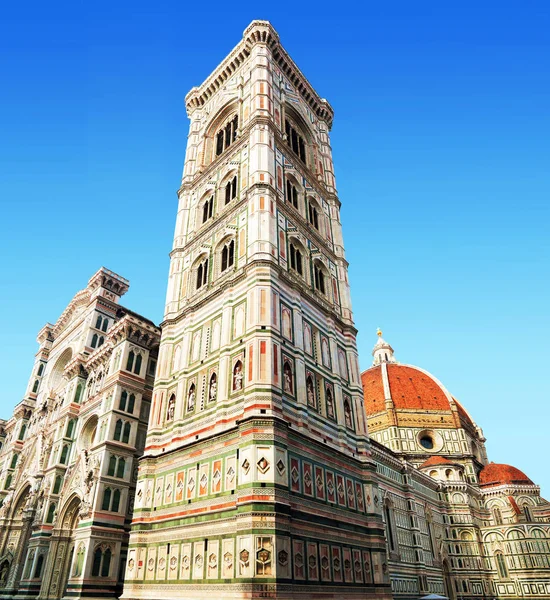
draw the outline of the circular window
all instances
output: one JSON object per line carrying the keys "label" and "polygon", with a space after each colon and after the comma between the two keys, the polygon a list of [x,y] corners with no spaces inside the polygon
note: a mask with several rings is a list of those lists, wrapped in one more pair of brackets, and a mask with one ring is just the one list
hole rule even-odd
{"label": "circular window", "polygon": [[434,442],[432,437],[428,435],[422,435],[419,440],[422,447],[426,449],[430,450],[434,448]]}

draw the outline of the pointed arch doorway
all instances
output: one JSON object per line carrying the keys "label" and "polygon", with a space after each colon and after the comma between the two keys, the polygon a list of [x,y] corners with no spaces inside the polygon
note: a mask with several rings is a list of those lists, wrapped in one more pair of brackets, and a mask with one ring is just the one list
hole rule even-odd
{"label": "pointed arch doorway", "polygon": [[59,517],[52,533],[49,553],[44,575],[43,584],[38,599],[59,600],[67,596],[71,572],[70,571],[75,550],[75,534],[79,519],[79,512],[81,504],[81,499],[75,495],[68,503]]}

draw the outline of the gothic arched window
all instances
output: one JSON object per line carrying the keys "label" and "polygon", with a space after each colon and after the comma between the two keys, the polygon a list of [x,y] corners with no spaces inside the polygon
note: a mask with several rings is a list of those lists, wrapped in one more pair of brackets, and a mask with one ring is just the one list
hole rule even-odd
{"label": "gothic arched window", "polygon": [[40,554],[38,557],[34,574],[34,578],[40,578],[42,574],[43,565],[44,561],[44,555]]}
{"label": "gothic arched window", "polygon": [[299,158],[305,163],[306,159],[305,143],[303,138],[292,123],[287,119],[285,119],[285,125],[286,143]]}
{"label": "gothic arched window", "polygon": [[318,210],[314,203],[310,199],[308,203],[309,204],[308,209],[308,218],[309,222],[315,229],[319,230],[319,215]]}
{"label": "gothic arched window", "polygon": [[216,156],[220,156],[237,138],[238,122],[238,117],[236,114],[232,119],[227,122],[218,132],[216,135]]}
{"label": "gothic arched window", "polygon": [[110,488],[105,488],[103,496],[102,505],[102,510],[108,511],[110,507],[111,499],[112,492]]}
{"label": "gothic arched window", "polygon": [[213,209],[214,197],[210,196],[205,202],[203,206],[202,221],[202,223],[204,223],[211,218],[212,218],[213,214]]}
{"label": "gothic arched window", "polygon": [[142,361],[142,357],[141,354],[137,354],[135,364],[134,370],[134,374],[135,374],[139,375],[141,370]]}
{"label": "gothic arched window", "polygon": [[116,489],[113,494],[113,499],[111,509],[112,512],[118,512],[119,510],[120,503],[121,493],[119,489]]}
{"label": "gothic arched window", "polygon": [[326,294],[325,279],[325,275],[322,268],[317,262],[314,266],[314,281],[315,289],[324,295]]}
{"label": "gothic arched window", "polygon": [[119,410],[126,411],[126,406],[128,394],[124,389],[121,394],[121,395],[119,403]]}
{"label": "gothic arched window", "polygon": [[76,388],[75,396],[74,401],[75,403],[79,404],[81,399],[83,387],[81,383],[79,383]]}
{"label": "gothic arched window", "polygon": [[231,241],[224,245],[222,250],[221,257],[221,272],[226,271],[230,267],[234,265],[234,249],[235,243],[233,239]]}
{"label": "gothic arched window", "polygon": [[386,528],[386,532],[388,540],[390,551],[396,551],[395,537],[395,533],[393,520],[392,509],[388,501],[386,501],[384,505],[384,517]]}
{"label": "gothic arched window", "polygon": [[289,250],[290,268],[297,272],[299,275],[303,275],[303,259],[301,251],[292,243],[290,243]]}
{"label": "gothic arched window", "polygon": [[503,524],[503,520],[500,508],[496,507],[493,510],[493,517],[496,525],[501,525]]}
{"label": "gothic arched window", "polygon": [[116,467],[117,463],[117,458],[113,455],[112,454],[109,460],[109,463],[107,475],[110,476],[115,476]]}
{"label": "gothic arched window", "polygon": [[125,459],[123,458],[119,458],[118,460],[116,476],[119,478],[123,478],[124,477],[125,465]]}
{"label": "gothic arched window", "polygon": [[98,341],[99,338],[97,334],[95,332],[92,337],[91,346],[92,348],[96,348]]}
{"label": "gothic arched window", "polygon": [[95,324],[96,329],[101,329],[102,322],[103,320],[101,316],[98,316],[96,322],[96,326]]}
{"label": "gothic arched window", "polygon": [[128,402],[127,411],[129,413],[133,413],[135,405],[135,394],[131,393],[133,394],[130,394]]}
{"label": "gothic arched window", "polygon": [[131,431],[131,424],[128,422],[126,422],[123,429],[122,438],[122,442],[128,444],[129,442],[130,435]]}
{"label": "gothic arched window", "polygon": [[58,494],[60,491],[63,480],[63,478],[61,475],[57,475],[55,479],[53,490],[52,494]]}
{"label": "gothic arched window", "polygon": [[116,441],[120,441],[122,430],[122,425],[123,423],[121,419],[116,420],[115,428],[113,438]]}
{"label": "gothic arched window", "polygon": [[103,322],[101,329],[104,332],[106,332],[108,327],[108,324],[109,322],[107,318],[105,318],[104,317]]}
{"label": "gothic arched window", "polygon": [[225,205],[229,204],[231,200],[235,199],[237,195],[237,174],[232,179],[228,181],[225,187]]}
{"label": "gothic arched window", "polygon": [[38,368],[37,375],[40,376],[43,374],[44,366],[44,365],[45,364],[41,363]]}
{"label": "gothic arched window", "polygon": [[126,368],[127,371],[132,371],[132,370],[134,363],[135,357],[135,353],[132,351],[131,350],[128,356]]}
{"label": "gothic arched window", "polygon": [[204,259],[199,265],[197,269],[196,282],[196,288],[197,290],[206,285],[208,280],[208,259]]}
{"label": "gothic arched window", "polygon": [[32,390],[32,393],[37,393],[39,385],[39,379],[35,380]]}
{"label": "gothic arched window", "polygon": [[297,209],[299,208],[298,195],[298,191],[297,187],[293,184],[291,180],[287,178],[286,181],[286,201]]}

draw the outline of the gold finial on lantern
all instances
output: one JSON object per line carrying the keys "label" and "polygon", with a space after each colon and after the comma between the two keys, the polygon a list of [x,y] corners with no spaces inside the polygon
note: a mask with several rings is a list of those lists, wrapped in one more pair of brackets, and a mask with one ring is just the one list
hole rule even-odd
{"label": "gold finial on lantern", "polygon": [[380,337],[382,336],[382,330],[379,328],[377,328],[377,336]]}

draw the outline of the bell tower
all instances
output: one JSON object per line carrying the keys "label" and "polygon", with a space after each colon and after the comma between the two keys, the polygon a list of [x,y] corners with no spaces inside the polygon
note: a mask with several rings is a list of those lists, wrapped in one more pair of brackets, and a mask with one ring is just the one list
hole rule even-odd
{"label": "bell tower", "polygon": [[145,452],[140,464],[123,598],[204,598],[212,596],[238,598],[390,598],[383,523],[367,433],[340,218],[340,203],[336,191],[329,135],[334,112],[326,100],[321,99],[281,45],[277,33],[267,21],[254,21],[244,32],[243,38],[200,87],[193,88],[185,98],[190,127],[178,207],[160,352]]}

